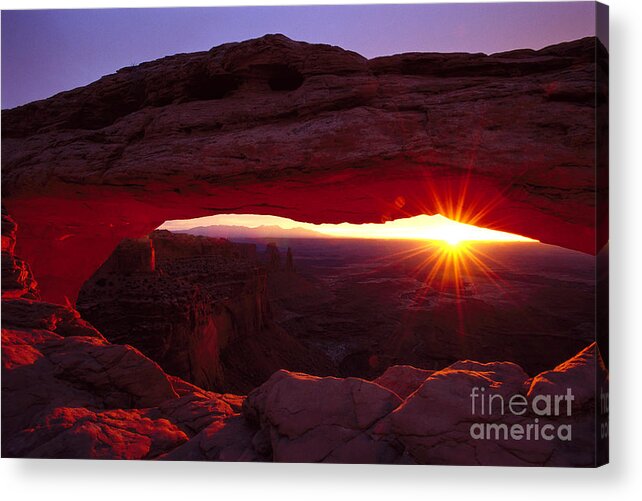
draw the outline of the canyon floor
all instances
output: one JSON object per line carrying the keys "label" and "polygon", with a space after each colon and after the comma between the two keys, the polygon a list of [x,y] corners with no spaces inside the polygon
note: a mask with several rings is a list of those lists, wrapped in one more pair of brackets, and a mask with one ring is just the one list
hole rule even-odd
{"label": "canyon floor", "polygon": [[508,360],[518,363],[531,375],[566,360],[589,343],[594,337],[594,258],[585,254],[538,243],[464,243],[480,265],[465,257],[461,258],[467,267],[460,284],[442,283],[442,274],[448,275],[448,270],[439,270],[431,280],[437,254],[443,252],[441,245],[420,241],[335,239],[292,239],[275,243],[283,249],[291,247],[297,274],[268,274],[269,296],[274,306],[276,320],[286,331],[320,349],[338,364],[340,376],[376,377],[393,364],[410,364],[438,370],[464,357],[482,361]]}

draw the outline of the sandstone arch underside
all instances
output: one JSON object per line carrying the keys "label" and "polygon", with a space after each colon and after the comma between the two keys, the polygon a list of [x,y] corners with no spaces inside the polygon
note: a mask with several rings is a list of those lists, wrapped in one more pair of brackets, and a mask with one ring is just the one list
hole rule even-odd
{"label": "sandstone arch underside", "polygon": [[593,37],[537,50],[519,50],[494,55],[411,53],[369,60],[341,48],[292,41],[278,34],[244,42],[227,44],[205,52],[172,56],[121,70],[87,86],[3,112],[2,184],[4,205],[20,226],[19,254],[31,264],[45,300],[74,299],[81,284],[103,262],[122,238],[146,235],[164,221],[223,213],[257,213],[278,215],[309,222],[377,222],[429,212],[464,219],[473,214],[478,225],[525,235],[545,242],[595,254],[607,237],[595,234],[595,224],[608,194],[596,191],[596,180],[607,155],[596,144],[596,113],[605,108],[606,91],[595,84],[607,71],[604,48]]}

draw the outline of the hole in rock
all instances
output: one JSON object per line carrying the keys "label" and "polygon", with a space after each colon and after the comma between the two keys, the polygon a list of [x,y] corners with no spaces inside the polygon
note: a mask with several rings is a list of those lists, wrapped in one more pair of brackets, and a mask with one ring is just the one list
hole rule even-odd
{"label": "hole in rock", "polygon": [[[534,374],[570,357],[590,341],[594,326],[586,324],[595,300],[590,285],[594,270],[592,256],[548,245],[517,235],[456,222],[439,215],[425,215],[378,224],[312,224],[274,216],[227,214],[189,220],[167,221],[145,238],[124,240],[79,291],[77,309],[110,340],[135,346],[171,373],[203,387],[222,392],[247,393],[280,368],[314,374],[376,378],[392,365],[406,364],[427,369],[440,369],[460,359],[515,361]],[[550,335],[555,337],[555,350],[550,350]]]}
{"label": "hole in rock", "polygon": [[290,91],[295,90],[303,84],[304,78],[302,74],[298,70],[286,65],[274,65],[271,70],[271,75],[268,80],[268,84],[273,91]]}
{"label": "hole in rock", "polygon": [[189,98],[196,100],[205,100],[222,99],[230,93],[238,88],[240,83],[239,78],[230,74],[218,74],[212,75],[203,70],[196,73],[192,78],[188,86],[187,93]]}

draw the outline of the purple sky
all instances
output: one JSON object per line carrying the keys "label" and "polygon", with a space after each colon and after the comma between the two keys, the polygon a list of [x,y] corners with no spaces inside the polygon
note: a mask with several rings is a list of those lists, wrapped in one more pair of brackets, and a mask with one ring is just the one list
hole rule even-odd
{"label": "purple sky", "polygon": [[493,52],[527,47],[536,49],[555,43],[595,34],[594,2],[544,3],[385,5],[275,7],[226,7],[204,8],[2,11],[2,108],[6,109],[89,83],[122,67],[176,53],[206,50],[222,43],[258,37],[268,33],[282,33],[293,39],[334,44],[370,57],[411,51],[464,52]]}

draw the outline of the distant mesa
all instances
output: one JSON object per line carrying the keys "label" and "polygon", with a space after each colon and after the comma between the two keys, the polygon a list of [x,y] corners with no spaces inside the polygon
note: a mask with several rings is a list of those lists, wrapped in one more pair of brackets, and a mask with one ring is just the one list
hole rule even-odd
{"label": "distant mesa", "polygon": [[245,242],[235,243],[225,239],[175,233],[158,229],[145,238],[123,240],[108,259],[81,288],[77,303],[78,311],[102,332],[110,342],[131,345],[158,363],[166,372],[209,390],[246,392],[264,382],[275,371],[283,367],[298,371],[327,372],[329,367],[321,354],[311,351],[289,335],[274,322],[268,298],[269,274],[279,275],[281,288],[291,289],[288,277],[294,270],[293,257],[290,248],[283,260],[276,244],[270,243],[259,253],[255,244]]}
{"label": "distant mesa", "polygon": [[322,233],[300,227],[290,228],[283,228],[277,225],[263,225],[256,227],[249,227],[230,225],[211,225],[209,226],[201,226],[183,230],[175,230],[174,233],[186,233],[196,235],[232,239],[263,239],[286,238],[333,238],[333,237]]}

